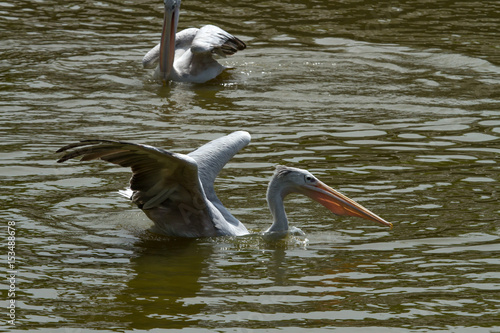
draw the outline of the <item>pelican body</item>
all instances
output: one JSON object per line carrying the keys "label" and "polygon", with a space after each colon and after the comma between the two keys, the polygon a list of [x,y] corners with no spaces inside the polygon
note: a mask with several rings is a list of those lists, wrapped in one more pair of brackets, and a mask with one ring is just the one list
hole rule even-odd
{"label": "pelican body", "polygon": [[[154,231],[170,236],[185,237],[239,236],[249,234],[247,228],[226,209],[215,193],[214,182],[217,176],[224,166],[236,153],[250,142],[250,134],[244,131],[238,131],[212,141],[186,155],[172,152],[146,145],[106,140],[89,140],[67,145],[57,151],[65,153],[57,162],[63,162],[75,157],[81,157],[82,161],[99,159],[125,167],[130,167],[133,174],[130,181],[130,188],[121,193],[129,198],[155,223]],[[284,166],[278,166],[270,181],[267,191],[267,200],[273,219],[273,223],[266,233],[286,235],[290,229],[284,206],[284,198],[291,193],[303,194],[317,201],[335,214],[359,217],[392,227],[391,224],[354,201],[323,183],[306,170]]]}
{"label": "pelican body", "polygon": [[191,28],[183,30],[177,33],[177,29],[181,0],[164,0],[164,17],[161,42],[148,52],[142,60],[144,68],[155,68],[154,78],[165,82],[170,80],[174,81],[202,83],[212,79],[219,75],[226,67],[217,62],[213,57],[214,53],[226,57],[246,48],[245,43],[218,27],[211,25],[207,25],[200,28]]}

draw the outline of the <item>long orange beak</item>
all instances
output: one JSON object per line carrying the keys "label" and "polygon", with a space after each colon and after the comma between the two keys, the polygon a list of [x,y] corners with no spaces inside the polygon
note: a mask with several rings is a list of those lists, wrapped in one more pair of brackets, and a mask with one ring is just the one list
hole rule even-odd
{"label": "long orange beak", "polygon": [[178,7],[173,8],[173,9],[165,7],[163,27],[161,39],[160,54],[160,58],[159,62],[160,72],[161,77],[164,82],[168,80],[168,78],[173,67],[174,58],[175,54],[175,38],[177,26],[179,11]]}
{"label": "long orange beak", "polygon": [[344,215],[358,217],[376,222],[393,228],[393,224],[383,219],[348,197],[326,185],[319,180],[315,185],[307,185],[302,188],[304,194],[318,202],[337,215]]}

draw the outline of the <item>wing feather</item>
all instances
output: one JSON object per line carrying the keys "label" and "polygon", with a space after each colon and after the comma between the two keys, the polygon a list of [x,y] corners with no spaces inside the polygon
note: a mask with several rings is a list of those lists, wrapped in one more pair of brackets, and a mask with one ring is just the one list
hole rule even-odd
{"label": "wing feather", "polygon": [[231,223],[237,225],[241,224],[224,206],[215,193],[214,184],[215,179],[223,168],[235,154],[249,144],[251,137],[249,133],[245,131],[237,131],[230,134],[211,141],[192,152],[187,155],[194,159],[198,165],[201,182],[206,196],[210,202],[212,202],[223,215],[226,220]]}
{"label": "wing feather", "polygon": [[149,69],[153,69],[157,67],[159,61],[160,53],[160,49],[161,43],[159,43],[149,51],[145,55],[142,60],[143,67]]}
{"label": "wing feather", "polygon": [[199,29],[192,43],[191,50],[193,54],[208,53],[216,53],[224,57],[228,55],[232,55],[238,51],[246,48],[246,44],[239,39],[218,27],[213,25],[206,25]]}
{"label": "wing feather", "polygon": [[[130,182],[130,187],[133,192],[131,200],[143,209],[161,231],[169,235],[193,237],[216,235],[216,229],[212,217],[211,207],[206,201],[206,197],[198,176],[198,165],[194,159],[186,155],[174,153],[150,146],[125,142],[104,140],[88,140],[68,145],[58,150],[58,153],[65,153],[58,161],[60,163],[72,158],[81,157],[81,161],[86,161],[100,159],[118,165],[131,168],[133,173]],[[193,210],[196,214],[190,213],[189,208]]]}
{"label": "wing feather", "polygon": [[[181,49],[184,51],[189,48],[198,30],[197,28],[188,28],[176,33],[175,42],[175,50]],[[161,43],[158,43],[157,45],[147,52],[144,56],[142,60],[143,67],[147,69],[154,69],[158,66],[160,55],[160,51]]]}

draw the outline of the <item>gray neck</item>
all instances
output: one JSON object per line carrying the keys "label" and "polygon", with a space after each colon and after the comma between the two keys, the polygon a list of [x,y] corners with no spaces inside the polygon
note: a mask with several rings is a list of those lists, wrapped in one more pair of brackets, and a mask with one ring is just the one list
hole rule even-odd
{"label": "gray neck", "polygon": [[283,199],[288,193],[279,185],[279,181],[274,176],[268,187],[267,194],[267,200],[269,208],[273,217],[273,223],[267,232],[284,232],[289,229],[287,216],[284,207]]}

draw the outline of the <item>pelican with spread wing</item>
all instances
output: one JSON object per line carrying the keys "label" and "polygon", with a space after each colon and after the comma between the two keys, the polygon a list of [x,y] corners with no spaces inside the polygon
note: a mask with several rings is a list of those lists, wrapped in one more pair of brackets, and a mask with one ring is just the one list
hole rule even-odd
{"label": "pelican with spread wing", "polygon": [[[226,209],[215,193],[214,182],[217,176],[227,162],[240,150],[250,142],[250,134],[244,131],[237,131],[208,143],[186,155],[172,152],[146,145],[106,140],[89,140],[67,145],[57,151],[65,153],[57,162],[63,162],[75,157],[81,157],[82,161],[99,159],[125,167],[130,167],[133,173],[128,190],[122,193],[128,197],[155,223],[155,230],[169,236],[187,237],[236,236],[248,234],[247,228]],[[317,201],[335,214],[354,216],[373,221],[392,228],[391,224],[354,201],[323,183],[306,170],[284,166],[278,166],[269,184],[267,192],[267,201],[274,220],[271,226],[266,232],[285,236],[290,229],[284,206],[284,198],[291,193],[303,194]]]}
{"label": "pelican with spread wing", "polygon": [[188,28],[177,33],[177,29],[181,0],[164,0],[164,18],[161,42],[148,52],[143,59],[143,68],[155,68],[154,78],[165,82],[170,80],[174,81],[202,83],[212,79],[219,75],[226,67],[217,62],[212,55],[216,54],[225,57],[247,48],[244,42],[216,26],[212,25],[207,25],[200,28]]}

